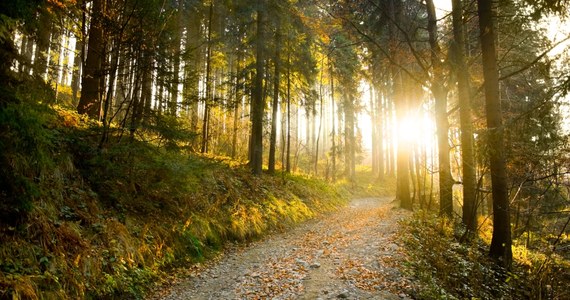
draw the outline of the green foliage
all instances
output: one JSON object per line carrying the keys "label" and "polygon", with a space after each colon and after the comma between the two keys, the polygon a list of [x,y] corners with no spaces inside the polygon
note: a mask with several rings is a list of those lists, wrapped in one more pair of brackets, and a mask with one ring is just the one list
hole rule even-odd
{"label": "green foliage", "polygon": [[0,162],[0,196],[5,199],[0,205],[0,219],[6,222],[17,220],[31,210],[33,199],[41,194],[42,176],[49,172],[53,167],[54,145],[54,137],[58,132],[44,128],[52,118],[53,112],[45,105],[26,102],[7,103],[0,111]]}
{"label": "green foliage", "polygon": [[34,11],[39,5],[43,4],[44,0],[14,0],[10,1],[3,1],[0,5],[0,14],[7,16],[11,18],[18,19],[30,17]]}
{"label": "green foliage", "polygon": [[[100,123],[86,120],[74,113],[59,107],[12,103],[0,112],[2,119],[2,156],[11,173],[2,173],[3,176],[13,176],[31,183],[30,197],[14,196],[14,201],[26,201],[28,218],[20,218],[17,226],[4,226],[0,231],[0,297],[72,299],[83,298],[143,298],[151,285],[167,278],[165,272],[174,267],[181,267],[213,257],[227,242],[252,240],[260,237],[269,231],[281,229],[342,205],[345,201],[336,190],[319,180],[291,175],[254,177],[244,166],[225,158],[192,155],[184,152],[182,147],[172,147],[173,151],[165,149],[165,140],[147,139],[153,142],[137,140],[110,143],[99,149]],[[175,132],[162,134],[182,145]],[[23,185],[13,180],[7,182],[22,191]],[[111,141],[119,141],[118,137],[112,136]],[[17,206],[7,205],[12,210]]]}
{"label": "green foliage", "polygon": [[[409,262],[407,266],[408,271],[420,281],[420,288],[415,291],[414,297],[418,299],[532,299],[545,298],[554,299],[567,297],[568,272],[570,271],[570,264],[554,256],[546,256],[538,251],[534,251],[515,245],[514,250],[514,265],[511,271],[507,271],[496,266],[487,256],[488,242],[477,238],[467,242],[460,242],[465,229],[458,223],[420,211],[412,218],[404,223],[403,229],[406,253]],[[484,231],[491,230],[488,226]]]}
{"label": "green foliage", "polygon": [[192,142],[197,141],[198,133],[192,131],[187,119],[179,118],[177,116],[167,115],[157,115],[154,122],[146,128],[151,130],[156,134],[158,139],[157,143],[159,146],[163,146],[168,150],[177,150],[186,148],[188,149]]}

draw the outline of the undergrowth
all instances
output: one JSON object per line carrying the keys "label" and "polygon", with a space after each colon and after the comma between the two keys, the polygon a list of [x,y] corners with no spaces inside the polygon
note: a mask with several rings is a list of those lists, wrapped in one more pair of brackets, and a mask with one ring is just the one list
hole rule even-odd
{"label": "undergrowth", "polygon": [[339,189],[354,198],[379,197],[394,197],[396,189],[396,178],[393,176],[385,176],[381,178],[377,175],[373,174],[372,168],[370,166],[360,165],[357,168],[355,177],[351,180],[344,178],[340,178],[335,184]]}
{"label": "undergrowth", "polygon": [[407,260],[406,270],[419,282],[418,288],[410,293],[417,299],[568,299],[570,295],[570,261],[551,252],[528,249],[516,242],[513,250],[514,262],[511,270],[500,269],[487,255],[490,241],[489,236],[490,226],[482,226],[481,237],[475,237],[469,241],[462,241],[464,230],[461,224],[421,211],[415,213],[413,217],[402,223],[403,227],[400,231],[403,235]]}
{"label": "undergrowth", "polygon": [[101,124],[87,120],[66,109],[39,104],[35,107],[24,103],[11,103],[1,110],[2,184],[0,192],[2,197],[0,236],[0,299],[141,299],[151,287],[165,278],[170,269],[209,259],[224,247],[224,243],[250,241],[274,230],[279,230],[341,206],[347,201],[336,189],[319,180],[297,175],[282,174],[254,177],[245,166],[223,158],[191,154],[173,146],[168,150],[141,138],[129,139],[120,137],[112,127],[109,144],[100,149]]}

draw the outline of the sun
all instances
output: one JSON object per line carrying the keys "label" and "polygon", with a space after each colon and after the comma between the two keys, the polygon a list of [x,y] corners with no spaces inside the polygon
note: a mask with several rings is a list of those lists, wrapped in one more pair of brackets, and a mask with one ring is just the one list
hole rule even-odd
{"label": "sun", "polygon": [[426,113],[421,114],[410,114],[399,121],[395,130],[398,137],[404,141],[414,143],[427,148],[432,148],[434,144],[435,126],[433,118],[430,114]]}

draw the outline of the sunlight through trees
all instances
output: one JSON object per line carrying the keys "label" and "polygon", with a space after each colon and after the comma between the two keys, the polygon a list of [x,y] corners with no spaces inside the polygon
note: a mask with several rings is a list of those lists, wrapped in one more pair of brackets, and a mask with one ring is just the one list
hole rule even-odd
{"label": "sunlight through trees", "polygon": [[[98,144],[96,155],[105,154],[111,147],[144,141],[162,150],[233,160],[259,177],[291,173],[304,174],[334,183],[344,180],[355,184],[359,170],[368,169],[377,185],[387,178],[396,178],[395,197],[402,209],[436,211],[441,218],[458,219],[466,227],[461,242],[475,239],[488,219],[493,220],[489,255],[501,266],[509,269],[513,263],[512,248],[522,244],[529,249],[545,241],[537,236],[552,236],[557,242],[569,233],[570,188],[568,134],[570,77],[569,32],[552,30],[552,23],[561,28],[568,24],[570,4],[567,0],[546,1],[378,0],[354,1],[294,0],[205,0],[138,1],[128,0],[14,0],[0,3],[0,68],[2,121],[0,146],[8,145],[19,128],[8,120],[20,120],[19,105],[54,107],[73,110],[91,122]],[[18,176],[14,161],[18,149],[1,155],[0,196],[10,200],[0,206],[1,216],[22,212],[37,195],[33,187],[42,177],[31,171]],[[22,144],[35,143],[33,135]],[[37,164],[31,158],[27,166]]]}

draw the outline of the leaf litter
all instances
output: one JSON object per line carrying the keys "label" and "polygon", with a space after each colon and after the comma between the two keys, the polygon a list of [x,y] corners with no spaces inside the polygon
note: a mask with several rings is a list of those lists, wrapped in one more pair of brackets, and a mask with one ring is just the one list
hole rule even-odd
{"label": "leaf litter", "polygon": [[349,206],[319,219],[306,222],[288,231],[276,234],[246,246],[232,246],[218,259],[209,264],[189,268],[188,278],[155,293],[150,299],[335,299],[339,298],[352,299],[407,299],[414,288],[414,282],[403,274],[400,267],[405,261],[405,257],[399,248],[401,243],[398,238],[398,221],[409,216],[408,212],[395,208],[388,198],[354,199]]}

